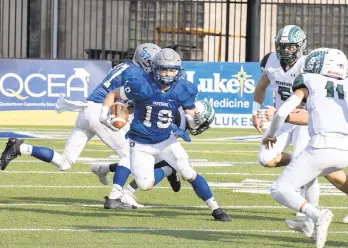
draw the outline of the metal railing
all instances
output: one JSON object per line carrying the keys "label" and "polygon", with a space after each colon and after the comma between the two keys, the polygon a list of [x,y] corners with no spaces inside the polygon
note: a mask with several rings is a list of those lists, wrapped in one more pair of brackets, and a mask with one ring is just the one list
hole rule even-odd
{"label": "metal railing", "polygon": [[[120,61],[131,58],[135,47],[144,42],[153,42],[163,47],[170,46],[175,47],[184,60],[207,61],[228,61],[241,62],[245,61],[246,51],[247,17],[247,0],[234,1],[228,0],[49,0],[0,0],[0,56],[6,58],[47,58],[70,59],[106,59],[116,61]],[[292,24],[301,26],[308,35],[308,44],[309,50],[322,46],[339,48],[348,54],[347,38],[348,32],[348,0],[262,0],[261,5],[260,22],[249,25],[260,25],[259,57],[274,50],[274,38],[278,30],[285,25]]]}

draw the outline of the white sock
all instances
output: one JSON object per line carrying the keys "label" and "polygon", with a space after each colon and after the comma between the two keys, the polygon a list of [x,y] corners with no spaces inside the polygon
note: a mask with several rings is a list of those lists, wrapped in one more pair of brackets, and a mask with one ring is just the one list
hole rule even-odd
{"label": "white sock", "polygon": [[165,177],[170,176],[168,175],[172,174],[173,171],[171,167],[167,166],[165,166],[161,168],[164,172]]}
{"label": "white sock", "polygon": [[121,193],[122,188],[121,186],[117,184],[113,184],[111,194],[110,192],[109,198],[112,199],[116,199],[121,197],[122,195],[122,191]]}
{"label": "white sock", "polygon": [[312,181],[311,182],[304,186],[304,191],[305,195],[304,198],[310,203],[314,206],[317,207],[319,203],[320,187],[317,179],[316,179]]}
{"label": "white sock", "polygon": [[136,189],[134,189],[131,185],[127,185],[126,188],[127,190],[134,194],[135,193]]}
{"label": "white sock", "polygon": [[211,211],[215,211],[214,210],[219,208],[219,207],[215,199],[214,198],[213,196],[212,198],[211,198],[206,201],[205,201],[208,206],[209,207]]}
{"label": "white sock", "polygon": [[21,155],[31,155],[32,153],[33,146],[31,145],[29,145],[24,143],[20,145],[20,151]]}
{"label": "white sock", "polygon": [[319,214],[319,210],[316,207],[309,203],[307,203],[302,207],[301,212],[305,214],[309,217],[315,222],[316,221]]}
{"label": "white sock", "polygon": [[54,153],[53,157],[51,161],[51,165],[52,164],[58,167],[59,168],[61,167],[63,163],[63,159],[62,155],[54,151]]}

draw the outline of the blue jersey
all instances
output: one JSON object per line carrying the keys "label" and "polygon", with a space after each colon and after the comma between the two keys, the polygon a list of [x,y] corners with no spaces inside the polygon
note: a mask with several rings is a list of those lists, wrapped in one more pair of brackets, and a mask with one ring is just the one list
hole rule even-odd
{"label": "blue jersey", "polygon": [[149,144],[155,144],[168,139],[171,133],[171,125],[175,117],[179,107],[181,106],[185,109],[194,109],[195,107],[194,103],[197,93],[197,87],[186,80],[180,80],[172,85],[168,91],[162,92],[156,83],[147,75],[147,81],[135,80],[127,82],[124,86],[124,91],[128,99],[133,100],[134,102],[134,118],[131,124],[131,128],[126,137],[134,140],[140,143]]}
{"label": "blue jersey", "polygon": [[118,65],[111,70],[101,83],[94,90],[87,99],[87,101],[92,101],[98,103],[103,103],[105,98],[107,94],[115,89],[119,88],[124,85],[127,80],[131,80],[131,78],[136,77],[141,78],[146,73],[138,66],[131,62],[125,62]]}

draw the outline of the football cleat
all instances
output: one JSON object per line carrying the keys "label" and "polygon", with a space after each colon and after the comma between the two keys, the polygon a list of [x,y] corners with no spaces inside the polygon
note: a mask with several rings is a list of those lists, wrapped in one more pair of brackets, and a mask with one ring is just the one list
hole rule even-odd
{"label": "football cleat", "polygon": [[91,173],[92,171],[98,178],[100,182],[101,183],[105,185],[108,185],[108,178],[107,174],[109,173],[101,172],[102,166],[100,165],[92,165],[91,169]]}
{"label": "football cleat", "polygon": [[120,198],[115,199],[111,199],[107,196],[105,196],[104,208],[107,209],[136,209],[136,206],[130,205],[128,205],[122,202]]}
{"label": "football cleat", "polygon": [[286,220],[285,222],[286,226],[292,230],[302,233],[305,237],[310,238],[314,238],[314,225],[307,224],[306,222],[302,221]]}
{"label": "football cleat", "polygon": [[174,192],[179,192],[181,188],[181,183],[180,178],[179,178],[177,173],[176,170],[173,169],[173,170],[172,174],[167,177],[168,181],[169,182],[171,187]]}
{"label": "football cleat", "polygon": [[322,209],[321,211],[320,209],[319,215],[315,224],[315,234],[316,244],[317,248],[323,248],[325,244],[327,236],[328,229],[330,224],[332,220],[333,214],[330,210],[326,209]]}
{"label": "football cleat", "polygon": [[231,221],[231,218],[220,208],[213,210],[212,216],[213,216],[215,220],[220,221],[228,222]]}
{"label": "football cleat", "polygon": [[139,207],[141,208],[145,206],[144,205],[138,204],[136,201],[136,197],[132,191],[131,191],[126,187],[122,189],[122,196],[121,201],[126,204],[129,205]]}
{"label": "football cleat", "polygon": [[343,218],[342,222],[346,224],[348,223],[348,215],[347,215]]}
{"label": "football cleat", "polygon": [[1,156],[1,161],[0,166],[1,170],[5,170],[5,169],[9,163],[11,161],[16,158],[16,157],[21,155],[20,150],[20,145],[25,141],[20,139],[14,138],[9,138],[5,148]]}

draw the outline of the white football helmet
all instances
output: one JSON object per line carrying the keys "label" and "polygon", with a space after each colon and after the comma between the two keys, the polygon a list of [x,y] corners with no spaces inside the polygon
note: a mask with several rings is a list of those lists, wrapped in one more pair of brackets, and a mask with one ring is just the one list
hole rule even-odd
{"label": "white football helmet", "polygon": [[[278,32],[275,43],[276,49],[276,54],[278,59],[282,62],[286,64],[290,64],[299,59],[303,54],[306,49],[307,45],[307,40],[306,35],[303,30],[299,27],[295,25],[287,25]],[[285,48],[290,46],[294,46],[296,48],[291,51]]]}
{"label": "white football helmet", "polygon": [[160,47],[155,44],[151,43],[146,43],[139,45],[136,49],[133,58],[133,62],[137,65],[141,67],[144,71],[148,73],[152,72],[152,61],[156,53],[160,51],[161,49]]}
{"label": "white football helmet", "polygon": [[206,101],[202,100],[196,100],[195,102],[196,112],[195,123],[200,126],[198,128],[193,130],[189,130],[192,135],[197,135],[202,133],[206,131],[210,126],[214,120],[215,118],[215,111],[213,107]]}
{"label": "white football helmet", "polygon": [[[179,54],[172,49],[168,48],[163,48],[165,49],[160,50],[155,56],[152,63],[153,67],[154,80],[159,83],[167,86],[178,80],[182,77],[182,62]],[[163,69],[176,69],[177,71],[176,75],[174,77],[168,76],[161,76],[160,74],[160,70]]]}
{"label": "white football helmet", "polygon": [[325,76],[344,79],[347,75],[348,63],[347,57],[345,55],[342,51],[337,49],[324,48],[316,49],[309,53],[306,59],[304,67],[304,72],[320,74]]}

